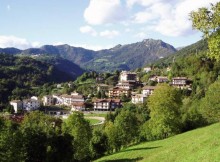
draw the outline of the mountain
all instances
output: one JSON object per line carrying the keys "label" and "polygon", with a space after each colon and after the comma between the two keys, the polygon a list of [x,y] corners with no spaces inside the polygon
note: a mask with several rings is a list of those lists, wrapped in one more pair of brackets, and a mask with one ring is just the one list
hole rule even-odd
{"label": "mountain", "polygon": [[51,64],[61,72],[62,72],[68,75],[73,79],[75,80],[78,76],[82,75],[85,71],[86,70],[84,70],[74,63],[68,60],[58,56],[47,56],[44,55],[36,57],[37,60],[39,60],[48,64]]}
{"label": "mountain", "polygon": [[161,58],[168,56],[173,53],[177,51],[174,47],[160,40],[146,39],[141,42],[134,43],[132,44],[122,45],[118,45],[108,50],[102,50],[97,52],[97,54],[94,59],[93,59],[85,64],[88,70],[89,69],[93,69],[99,71],[113,71],[117,69],[120,70],[131,70],[142,67],[147,64],[155,61]]}
{"label": "mountain", "polygon": [[17,56],[5,54],[0,54],[0,86],[0,101],[3,103],[7,103],[10,97],[15,98],[22,97],[20,96],[26,97],[29,95],[37,93],[38,89],[37,87],[44,85],[46,83],[50,84],[51,83],[59,83],[63,82],[72,81],[76,78],[78,74],[74,74],[70,75],[66,72],[67,70],[60,68],[59,70],[59,63],[65,64],[72,69],[72,65],[65,62],[60,62],[66,60],[58,59],[54,59],[53,64],[48,62],[41,61],[30,57],[23,56]]}
{"label": "mountain", "polygon": [[49,45],[42,46],[41,48],[32,48],[11,53],[12,52],[8,51],[9,54],[36,55],[45,54],[43,55],[58,56],[68,60],[78,65],[82,68],[88,70],[94,70],[100,72],[106,71],[123,70],[133,70],[142,67],[147,64],[169,55],[177,51],[174,47],[160,40],[146,39],[142,41],[135,43],[124,45],[118,45],[110,49],[108,49],[97,51],[90,50],[78,47],[73,47],[66,44],[62,45],[55,46]]}
{"label": "mountain", "polygon": [[187,46],[172,54],[165,58],[159,60],[154,63],[156,65],[163,64],[168,65],[172,63],[173,61],[178,60],[184,59],[188,56],[192,56],[197,54],[200,53],[206,53],[206,52],[208,49],[208,45],[206,40],[201,40],[191,45]]}
{"label": "mountain", "polygon": [[11,54],[17,54],[21,52],[23,50],[20,50],[16,48],[0,48],[0,53]]}

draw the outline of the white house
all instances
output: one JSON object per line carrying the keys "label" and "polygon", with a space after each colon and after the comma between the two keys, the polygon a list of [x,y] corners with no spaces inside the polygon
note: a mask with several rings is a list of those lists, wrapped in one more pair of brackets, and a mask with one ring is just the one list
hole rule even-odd
{"label": "white house", "polygon": [[20,110],[21,110],[23,105],[23,102],[20,100],[14,100],[10,102],[10,105],[12,105],[14,109],[15,113],[17,113],[19,109]]}
{"label": "white house", "polygon": [[97,100],[93,101],[94,107],[95,112],[96,110],[101,111],[110,111],[114,110],[113,111],[117,108],[119,108],[123,105],[121,105],[121,100],[119,99],[95,99]]}
{"label": "white house", "polygon": [[142,70],[146,73],[147,73],[151,71],[152,70],[151,67],[147,67]]}
{"label": "white house", "polygon": [[23,100],[23,109],[27,111],[31,111],[36,110],[40,107],[40,101],[39,100],[31,99],[27,99]]}
{"label": "white house", "polygon": [[45,95],[47,96],[43,96],[43,105],[45,106],[49,106],[54,104],[54,100],[53,96],[49,95]]}
{"label": "white house", "polygon": [[120,73],[120,82],[127,81],[137,81],[137,74],[135,72],[123,71]]}
{"label": "white house", "polygon": [[144,103],[146,100],[147,96],[146,96],[142,94],[135,94],[137,95],[133,95],[132,98],[131,102],[135,104],[140,103]]}
{"label": "white house", "polygon": [[54,103],[57,105],[62,105],[63,104],[63,100],[61,96],[62,95],[57,94],[53,94],[52,96],[54,100]]}
{"label": "white house", "polygon": [[85,100],[84,96],[79,94],[75,92],[72,92],[74,93],[70,93],[72,94],[70,95],[65,94],[60,96],[62,100],[63,103],[61,104],[65,105],[70,106],[73,104],[71,103],[78,102],[85,102]]}
{"label": "white house", "polygon": [[146,96],[152,95],[154,90],[155,90],[156,86],[146,86],[142,88],[142,94]]}
{"label": "white house", "polygon": [[163,83],[168,82],[168,77],[164,76],[154,76],[152,77],[148,80],[154,81],[158,83]]}

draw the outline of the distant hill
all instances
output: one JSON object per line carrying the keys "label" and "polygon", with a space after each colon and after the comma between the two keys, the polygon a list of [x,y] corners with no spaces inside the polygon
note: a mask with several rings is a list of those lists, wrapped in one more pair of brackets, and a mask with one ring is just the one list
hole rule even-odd
{"label": "distant hill", "polygon": [[90,50],[78,47],[74,47],[67,45],[60,45],[56,46],[48,45],[43,46],[40,48],[32,48],[24,50],[19,50],[16,52],[11,52],[9,51],[6,53],[11,54],[34,55],[38,55],[42,54],[45,55],[58,56],[68,60],[78,65],[82,68],[88,70],[94,70],[100,72],[106,71],[123,70],[131,70],[142,67],[146,64],[167,56],[177,51],[173,46],[166,43],[160,40],[146,39],[142,41],[135,43],[124,45],[118,45],[110,49],[108,49],[97,51]]}
{"label": "distant hill", "polygon": [[[13,98],[18,98],[22,96],[26,97],[31,94],[32,94],[33,90],[37,91],[39,86],[41,86],[45,84],[66,82],[75,80],[75,78],[79,75],[77,71],[81,69],[76,65],[74,66],[72,62],[67,61],[63,59],[50,59],[51,63],[34,59],[30,57],[22,56],[17,56],[5,54],[0,54],[0,99],[1,103],[7,103],[11,96]],[[68,70],[62,68],[66,66],[70,67]],[[65,66],[59,67],[59,64],[64,64]],[[72,76],[70,72],[68,71],[72,71]]]}
{"label": "distant hill", "polygon": [[70,79],[73,79],[74,80],[85,72],[85,70],[84,70],[74,63],[68,60],[58,56],[49,56],[43,55],[41,56],[37,56],[35,59],[39,60],[43,62],[46,62],[47,64],[51,64],[61,72],[65,73],[59,77],[61,77],[65,74],[66,74],[72,78]]}
{"label": "distant hill", "polygon": [[[68,67],[68,61],[67,64],[64,60],[56,59],[50,61],[55,61],[50,63],[49,63],[48,59],[47,62],[42,60],[42,61],[38,60],[28,57],[19,57],[11,55],[1,54],[0,55],[1,58],[0,63],[0,78],[3,79],[8,80],[6,79],[11,79],[16,82],[20,81],[20,83],[28,85],[33,86],[41,85],[45,83],[52,82],[58,83],[60,82],[73,81],[80,74],[70,75],[66,72],[67,70],[60,68],[59,67],[60,62],[64,62]],[[70,69],[73,68],[71,64],[69,64]],[[78,66],[75,68],[79,68]],[[81,73],[82,75],[82,70]]]}
{"label": "distant hill", "polygon": [[177,51],[174,47],[160,40],[146,39],[141,42],[134,43],[132,44],[122,45],[118,45],[111,49],[98,51],[96,57],[84,65],[89,69],[93,69],[99,71],[113,71],[117,69],[120,70],[131,70],[142,67],[146,64],[151,63],[162,58],[170,55]]}
{"label": "distant hill", "polygon": [[21,52],[23,50],[20,50],[16,48],[0,48],[0,53],[11,54],[17,54]]}
{"label": "distant hill", "polygon": [[160,140],[151,142],[142,143],[138,145],[130,147],[118,153],[107,156],[99,159],[94,162],[133,162],[137,161],[144,162],[162,162],[166,161],[171,162],[209,162],[220,161],[220,156],[219,152],[220,148],[220,144],[219,140],[220,136],[220,124],[218,123],[210,126],[198,129],[174,136],[164,140]]}
{"label": "distant hill", "polygon": [[208,45],[206,40],[201,40],[191,45],[187,46],[172,54],[164,58],[159,60],[154,63],[156,65],[163,64],[167,64],[167,65],[171,64],[174,61],[179,59],[183,59],[187,56],[195,55],[199,53],[206,53],[206,52],[208,49]]}

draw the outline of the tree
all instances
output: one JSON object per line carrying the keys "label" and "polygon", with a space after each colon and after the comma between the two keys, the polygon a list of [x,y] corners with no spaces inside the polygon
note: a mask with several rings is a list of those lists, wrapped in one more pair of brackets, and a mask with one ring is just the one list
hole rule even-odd
{"label": "tree", "polygon": [[96,129],[92,131],[94,132],[93,133],[91,141],[92,153],[93,158],[97,158],[102,156],[106,152],[108,148],[107,147],[107,138],[105,134],[102,130]]}
{"label": "tree", "polygon": [[114,124],[116,128],[118,135],[118,137],[117,137],[122,145],[123,146],[127,146],[133,143],[137,142],[137,138],[139,137],[139,123],[135,113],[125,109],[120,112],[120,113],[115,119]]}
{"label": "tree", "polygon": [[47,150],[49,146],[50,148],[50,140],[56,136],[56,126],[55,119],[42,113],[43,112],[35,111],[25,115],[24,119],[21,124],[21,126],[19,130],[21,132],[22,138],[22,145],[20,151],[24,156],[25,161],[31,161],[35,162],[42,161],[46,161],[47,157]]}
{"label": "tree", "polygon": [[122,145],[121,140],[117,137],[119,137],[119,133],[113,122],[110,121],[105,124],[105,128],[104,130],[106,134],[108,141],[108,152],[111,153],[115,151],[116,151],[116,152],[120,150]]}
{"label": "tree", "polygon": [[157,89],[155,89],[154,94],[149,97],[148,104],[150,112],[150,120],[148,121],[148,125],[151,130],[151,132],[152,136],[156,139],[162,139],[178,133],[179,133],[181,128],[180,117],[181,96],[178,90],[165,84],[161,84],[163,85],[159,85]]}
{"label": "tree", "polygon": [[0,117],[0,161],[3,162],[9,162],[20,161],[24,161],[24,157],[21,146],[22,146],[22,136],[20,132],[18,130],[18,125],[14,123],[13,123],[9,120],[2,117]]}
{"label": "tree", "polygon": [[84,117],[83,113],[79,112],[75,112],[69,116],[67,120],[63,123],[62,128],[63,132],[69,134],[73,137],[73,141],[72,141],[75,152],[74,155],[74,159],[76,159],[79,161],[89,161],[90,157],[91,159],[91,154],[90,145],[89,145],[92,135],[91,127],[90,126],[88,121],[84,119]]}
{"label": "tree", "polygon": [[190,15],[192,20],[193,26],[195,29],[199,30],[204,33],[204,37],[208,39],[208,44],[209,50],[208,55],[209,57],[218,61],[220,61],[220,2],[219,2],[214,5],[212,3],[210,9],[206,8],[201,8],[197,11],[193,11]]}
{"label": "tree", "polygon": [[205,95],[206,96],[202,99],[201,108],[201,112],[204,118],[210,123],[212,123],[220,121],[220,97],[219,99],[220,93],[220,81],[217,81],[215,82],[209,86],[208,90]]}

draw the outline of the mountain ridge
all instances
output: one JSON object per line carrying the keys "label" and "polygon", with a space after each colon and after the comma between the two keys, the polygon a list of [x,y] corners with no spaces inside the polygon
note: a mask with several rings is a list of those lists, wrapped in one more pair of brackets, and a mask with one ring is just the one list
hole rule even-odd
{"label": "mountain ridge", "polygon": [[119,44],[112,48],[95,51],[87,49],[80,47],[74,47],[66,44],[62,45],[45,45],[39,48],[31,48],[23,50],[13,48],[11,52],[8,47],[8,51],[4,52],[3,48],[3,53],[15,54],[28,55],[40,55],[45,54],[47,55],[58,56],[68,60],[78,65],[82,68],[88,70],[92,70],[100,72],[109,71],[109,72],[117,70],[133,70],[137,68],[142,67],[147,64],[162,58],[170,55],[177,51],[172,45],[166,43],[161,40],[147,39],[143,39],[145,40],[139,42],[128,44],[123,45]]}

